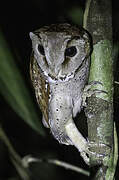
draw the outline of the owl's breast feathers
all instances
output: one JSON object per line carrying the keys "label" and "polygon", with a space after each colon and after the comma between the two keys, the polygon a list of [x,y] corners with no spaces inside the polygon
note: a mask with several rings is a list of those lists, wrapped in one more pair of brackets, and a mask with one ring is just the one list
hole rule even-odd
{"label": "owl's breast feathers", "polygon": [[44,118],[45,119],[48,126],[49,126],[48,115],[48,107],[50,95],[50,87],[48,82],[45,78],[38,65],[36,60],[34,58],[33,53],[31,54],[30,63],[30,74],[31,78],[35,91],[37,101],[43,114]]}

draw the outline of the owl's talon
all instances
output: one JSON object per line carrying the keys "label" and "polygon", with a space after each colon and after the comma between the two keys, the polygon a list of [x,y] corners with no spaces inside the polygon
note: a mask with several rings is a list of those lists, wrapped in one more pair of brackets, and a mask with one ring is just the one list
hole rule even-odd
{"label": "owl's talon", "polygon": [[87,85],[85,86],[82,97],[82,104],[85,108],[87,106],[86,99],[87,97],[91,97],[93,95],[97,93],[106,93],[107,95],[107,92],[103,90],[95,89],[91,90],[92,86],[99,84],[103,86],[103,84],[101,82],[97,81],[93,81],[91,82]]}
{"label": "owl's talon", "polygon": [[90,90],[92,86],[99,84],[99,85],[103,86],[103,84],[101,82],[97,81],[92,81],[88,83],[89,84],[85,86],[84,91],[86,91]]}
{"label": "owl's talon", "polygon": [[99,81],[92,81],[88,83],[90,84],[88,85],[92,85],[90,86],[95,85],[99,84],[103,86],[103,83]]}
{"label": "owl's talon", "polygon": [[[88,147],[86,151],[86,152],[90,158],[90,156],[96,157],[95,158],[96,160],[100,160],[100,162],[104,160],[104,158],[109,156],[111,151],[111,147],[108,145],[103,143],[90,142],[88,143]],[[93,148],[92,150],[90,149]]]}

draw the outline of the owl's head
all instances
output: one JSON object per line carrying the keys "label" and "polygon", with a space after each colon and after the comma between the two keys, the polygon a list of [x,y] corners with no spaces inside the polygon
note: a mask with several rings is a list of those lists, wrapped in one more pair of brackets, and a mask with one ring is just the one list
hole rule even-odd
{"label": "owl's head", "polygon": [[32,45],[34,57],[36,60],[39,66],[49,80],[53,82],[58,81],[66,81],[70,79],[75,75],[76,71],[80,68],[82,64],[90,55],[91,48],[90,41],[90,37],[86,30],[82,28],[78,28],[69,24],[62,24],[54,25],[54,24],[49,26],[45,26],[33,32],[30,32],[30,37],[32,41]]}

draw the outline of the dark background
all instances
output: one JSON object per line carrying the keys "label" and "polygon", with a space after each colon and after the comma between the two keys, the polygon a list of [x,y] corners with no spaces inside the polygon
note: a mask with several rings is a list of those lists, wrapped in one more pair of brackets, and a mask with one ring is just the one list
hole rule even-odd
{"label": "dark background", "polygon": [[[30,82],[29,71],[29,59],[31,51],[31,42],[29,36],[29,32],[37,29],[45,25],[53,23],[57,23],[66,22],[73,23],[73,22],[77,23],[82,24],[82,14],[84,10],[85,4],[85,0],[54,0],[50,1],[46,0],[26,0],[10,1],[4,0],[0,6],[0,28],[3,32],[12,52],[16,58],[16,62],[23,76],[31,94],[32,98],[34,98],[34,104],[35,102],[35,98],[33,94],[32,87]],[[57,141],[53,139],[53,138],[47,129],[47,136],[45,140],[39,135],[24,123],[22,119],[15,113],[7,103],[1,95],[0,97],[1,121],[6,133],[10,139],[16,150],[21,156],[32,154],[40,158],[55,158],[71,163],[88,170],[88,167],[84,164],[77,151],[74,147],[70,147],[62,145],[59,145]],[[36,180],[58,179],[74,178],[75,180],[82,179],[88,179],[88,178],[80,174],[54,166],[45,162],[44,162],[30,166],[30,170],[32,178]],[[0,141],[0,180],[5,180],[16,175],[16,172],[9,159],[6,147]],[[114,45],[117,45],[119,41],[119,20],[118,22],[119,14],[118,6],[115,0],[113,2],[113,29]],[[118,60],[114,63],[115,67],[114,68],[115,80],[119,81],[119,71],[118,69],[119,65]],[[119,97],[115,96],[115,120],[118,120],[119,117],[118,112],[118,103]],[[81,19],[77,14],[77,20],[75,13],[78,9],[81,13]],[[75,20],[72,22],[73,16]],[[37,104],[36,109],[38,110]]]}

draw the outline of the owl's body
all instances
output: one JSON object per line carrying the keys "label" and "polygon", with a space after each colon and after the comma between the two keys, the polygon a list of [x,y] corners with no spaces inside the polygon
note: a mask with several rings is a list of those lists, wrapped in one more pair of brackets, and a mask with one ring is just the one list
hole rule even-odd
{"label": "owl's body", "polygon": [[32,41],[33,50],[31,58],[31,67],[30,71],[31,73],[31,77],[35,90],[37,101],[43,114],[43,122],[45,126],[50,128],[53,135],[60,143],[65,144],[72,144],[71,139],[67,135],[65,130],[65,126],[67,122],[75,117],[77,113],[81,111],[82,105],[82,98],[83,90],[87,81],[89,72],[90,56],[90,39],[88,33],[84,29],[80,29],[74,26],[67,24],[61,24],[57,25],[46,26],[30,34]]}

